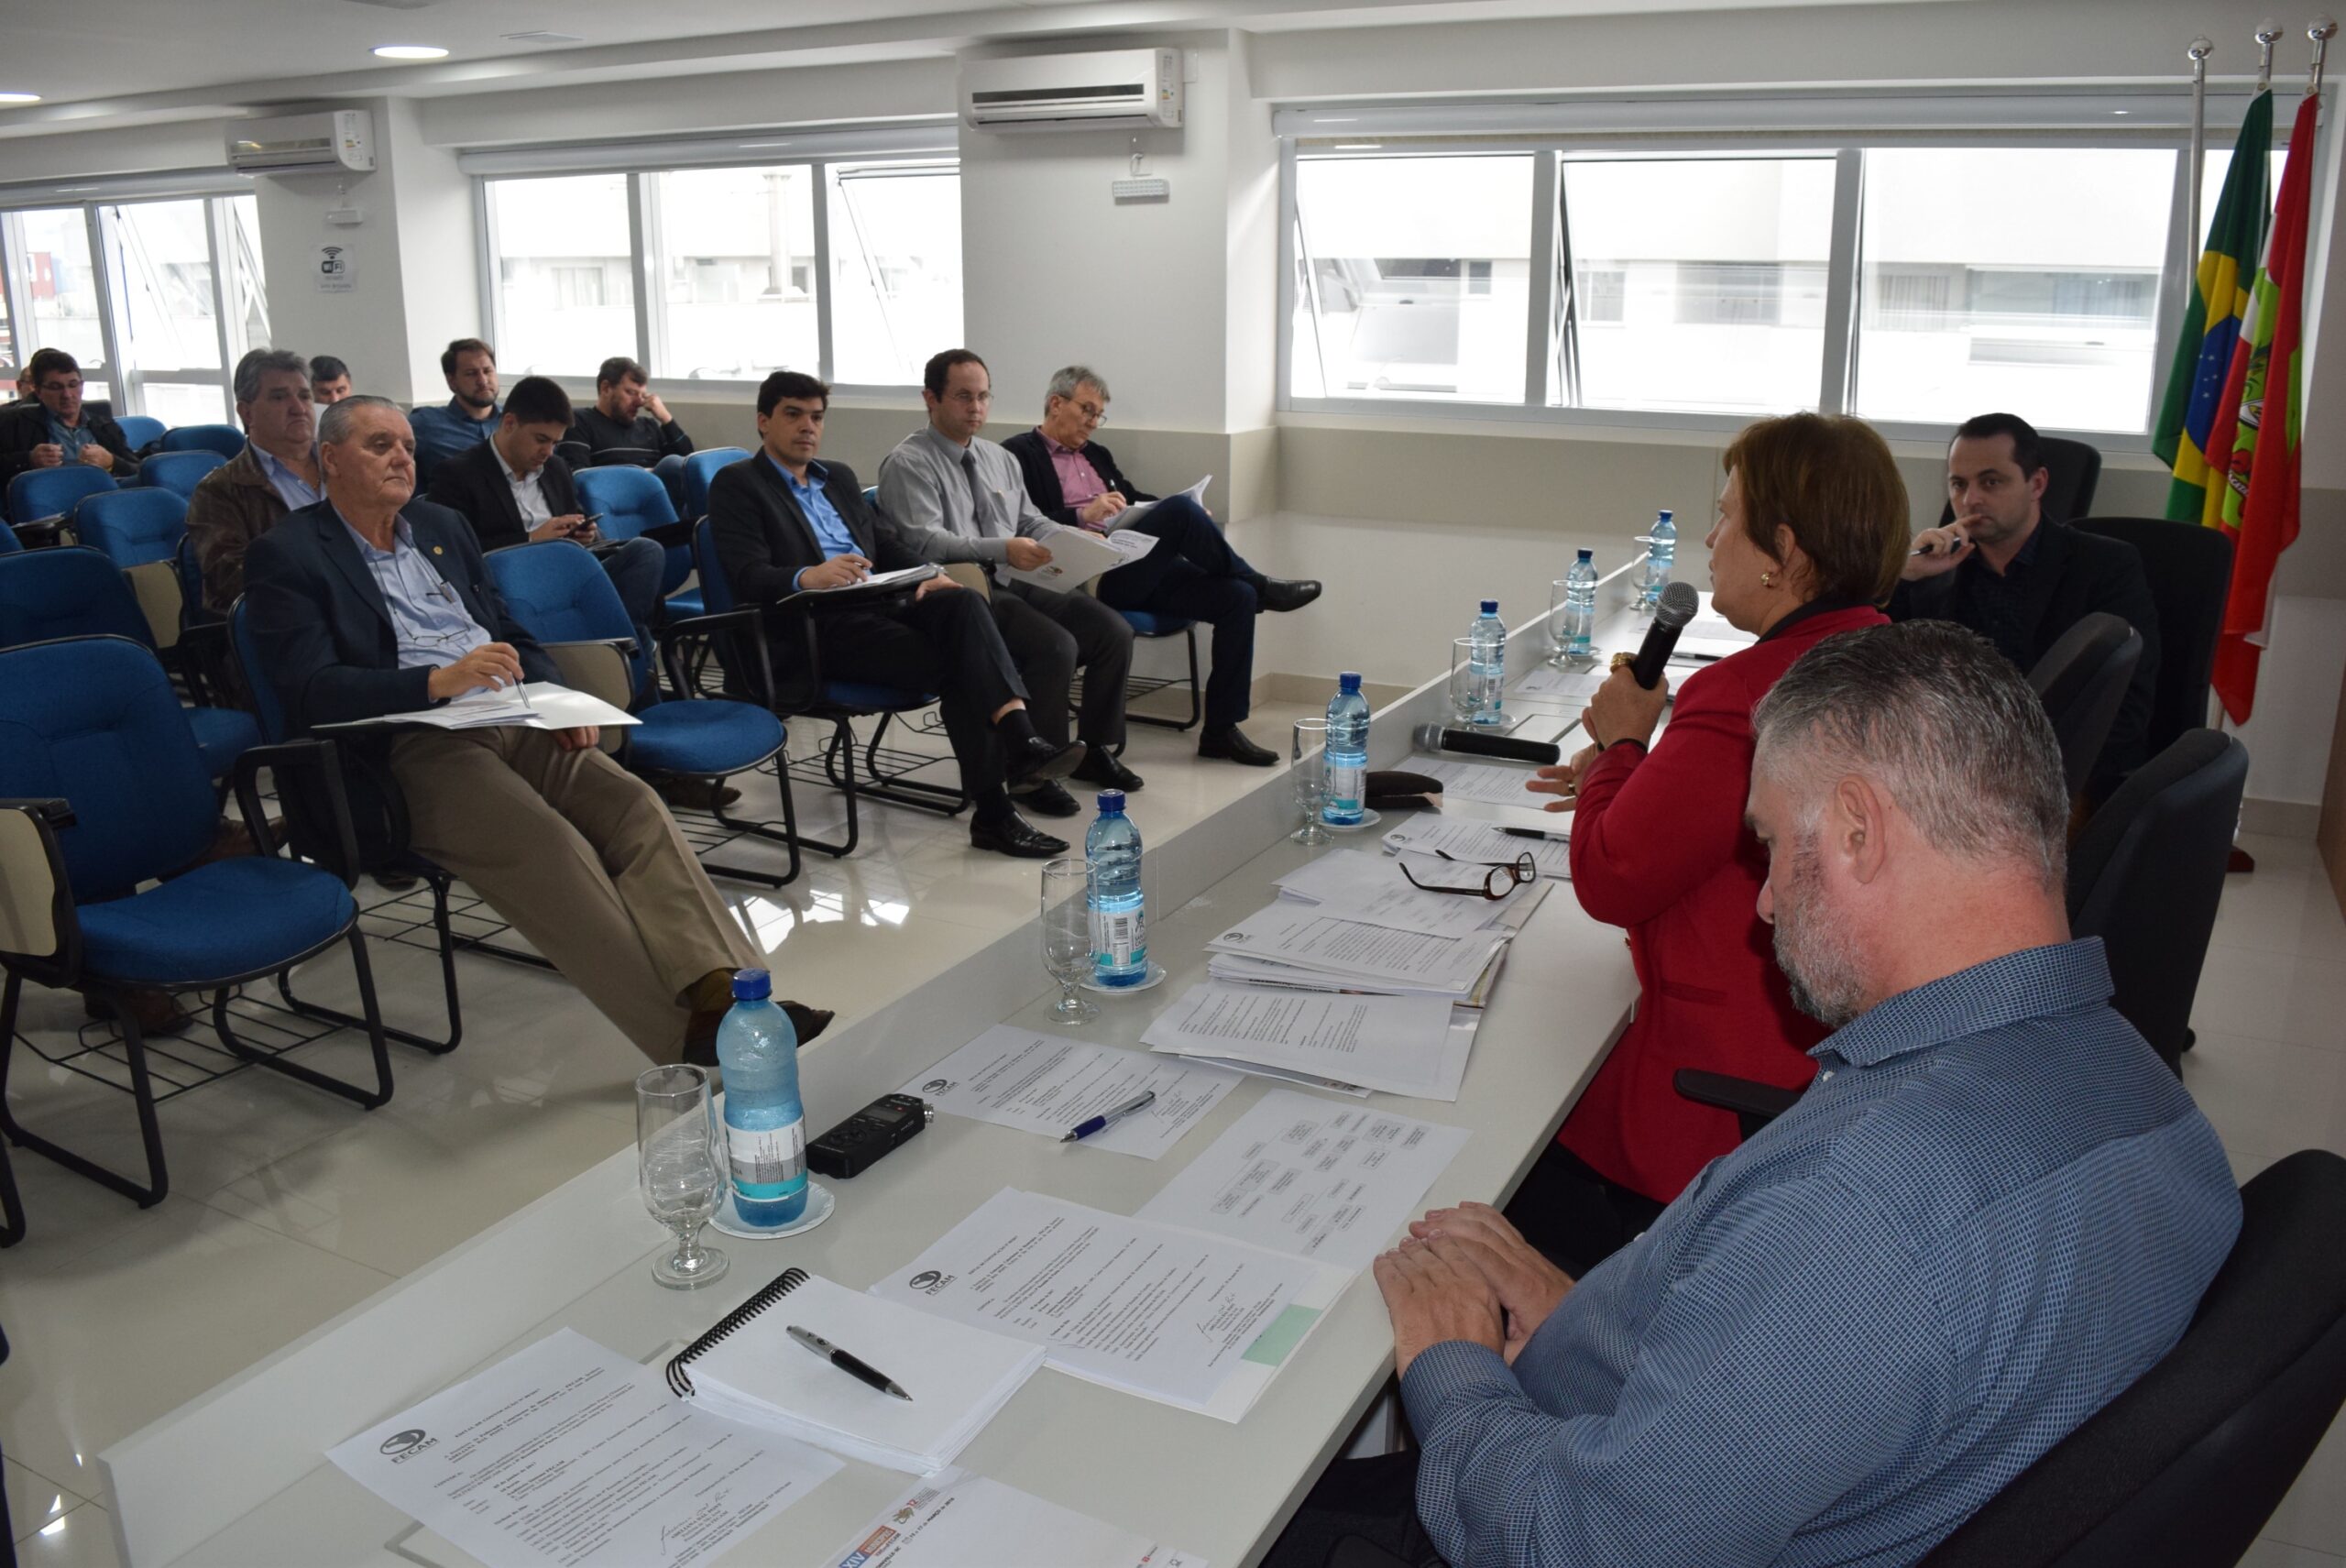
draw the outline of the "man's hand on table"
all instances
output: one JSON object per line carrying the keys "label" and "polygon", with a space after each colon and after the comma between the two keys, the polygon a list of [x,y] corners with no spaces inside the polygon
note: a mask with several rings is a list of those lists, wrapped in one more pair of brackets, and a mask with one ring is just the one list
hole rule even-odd
{"label": "man's hand on table", "polygon": [[1471,1201],[1454,1208],[1435,1210],[1409,1226],[1411,1238],[1454,1269],[1479,1277],[1490,1288],[1505,1314],[1504,1356],[1511,1365],[1523,1347],[1573,1288],[1574,1281],[1522,1237],[1496,1209]]}
{"label": "man's hand on table", "polygon": [[1397,1375],[1405,1374],[1419,1354],[1435,1344],[1465,1340],[1502,1353],[1505,1343],[1501,1305],[1490,1283],[1471,1268],[1447,1259],[1423,1242],[1410,1240],[1374,1260],[1373,1274],[1387,1304],[1394,1330]]}

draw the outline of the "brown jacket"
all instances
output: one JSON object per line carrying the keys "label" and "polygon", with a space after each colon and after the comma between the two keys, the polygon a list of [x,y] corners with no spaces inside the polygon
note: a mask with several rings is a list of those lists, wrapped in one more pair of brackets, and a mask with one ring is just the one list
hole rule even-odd
{"label": "brown jacket", "polygon": [[243,590],[244,561],[248,546],[286,515],[288,510],[248,444],[235,458],[206,475],[192,490],[187,515],[187,528],[203,580],[205,608],[225,615]]}

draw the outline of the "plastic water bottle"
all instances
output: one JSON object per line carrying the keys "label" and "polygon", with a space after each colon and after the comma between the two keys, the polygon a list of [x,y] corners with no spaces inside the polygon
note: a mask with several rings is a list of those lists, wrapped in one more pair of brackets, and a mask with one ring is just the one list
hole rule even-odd
{"label": "plastic water bottle", "polygon": [[1110,789],[1097,795],[1099,816],[1086,832],[1085,848],[1088,863],[1087,898],[1095,983],[1106,988],[1126,988],[1140,985],[1147,976],[1145,897],[1141,877],[1142,839],[1126,813],[1124,792]]}
{"label": "plastic water bottle", "polygon": [[1471,687],[1474,708],[1470,719],[1474,726],[1498,726],[1503,722],[1502,710],[1505,673],[1506,626],[1497,614],[1498,604],[1496,599],[1484,599],[1469,629]]}
{"label": "plastic water bottle", "polygon": [[1322,809],[1322,821],[1332,826],[1355,826],[1363,822],[1370,709],[1360,691],[1361,674],[1348,672],[1340,674],[1340,690],[1328,704],[1325,755],[1326,800]]}
{"label": "plastic water bottle", "polygon": [[1650,611],[1658,606],[1662,590],[1670,581],[1674,560],[1676,533],[1672,510],[1664,509],[1658,511],[1657,520],[1648,536],[1649,553],[1640,595],[1640,608]]}
{"label": "plastic water bottle", "polygon": [[1593,551],[1582,548],[1567,575],[1565,604],[1559,637],[1563,663],[1574,668],[1587,668],[1594,663],[1593,639],[1595,594],[1598,575],[1593,562]]}
{"label": "plastic water bottle", "polygon": [[736,1208],[742,1223],[754,1227],[782,1227],[801,1219],[807,1201],[806,1139],[796,1059],[798,1041],[789,1016],[771,1001],[770,973],[762,968],[737,970],[733,982],[734,1003],[718,1026],[715,1047],[724,1073],[723,1119]]}

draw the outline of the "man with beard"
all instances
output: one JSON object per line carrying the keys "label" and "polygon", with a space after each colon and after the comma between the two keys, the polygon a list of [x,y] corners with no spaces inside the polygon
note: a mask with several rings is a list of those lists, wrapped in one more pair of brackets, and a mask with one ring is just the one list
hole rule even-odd
{"label": "man with beard", "polygon": [[445,405],[419,406],[410,417],[414,438],[418,487],[429,486],[437,463],[488,442],[499,425],[504,411],[499,400],[499,387],[494,347],[479,338],[461,338],[451,342],[440,357],[444,378],[452,396]]}
{"label": "man with beard", "polygon": [[2223,1149],[2179,1082],[2116,1011],[2099,940],[2070,941],[2065,913],[2064,776],[2050,724],[2017,672],[1979,637],[1942,622],[1853,630],[1812,647],[1758,706],[1749,818],[1770,857],[1759,907],[1800,1004],[1829,1025],[1814,1082],[1796,1107],[1705,1170],[1643,1235],[1574,1282],[1480,1204],[1431,1212],[1374,1270],[1392,1318],[1401,1389],[1421,1450],[1333,1469],[1266,1561],[1274,1568],[1321,1563],[1335,1539],[1362,1534],[1413,1563],[1652,1564],[1911,1563],[2169,1350],[2232,1245],[2241,1210]]}

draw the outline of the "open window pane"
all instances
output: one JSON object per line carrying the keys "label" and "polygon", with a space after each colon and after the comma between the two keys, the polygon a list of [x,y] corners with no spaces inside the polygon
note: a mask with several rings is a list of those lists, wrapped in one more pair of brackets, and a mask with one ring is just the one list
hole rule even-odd
{"label": "open window pane", "polygon": [[777,367],[816,372],[819,359],[811,168],[794,166],[688,170],[646,175],[653,208],[647,233],[657,285],[652,373],[682,378],[758,379]]}
{"label": "open window pane", "polygon": [[1829,159],[1569,161],[1562,168],[1562,208],[1572,257],[1583,406],[1734,412],[1814,409],[1821,380],[1835,165]]}
{"label": "open window pane", "polygon": [[606,356],[634,353],[636,338],[630,262],[631,243],[626,175],[614,173],[556,178],[492,181],[486,185],[498,253],[492,258],[499,299],[499,367],[507,383],[527,373],[590,375]]}
{"label": "open window pane", "polygon": [[2010,411],[2043,427],[2136,433],[2146,429],[2176,154],[2161,150],[2068,148],[1870,149],[1866,156],[1856,412],[1869,418],[1950,424],[1988,411]]}
{"label": "open window pane", "polygon": [[224,303],[231,326],[231,347],[236,358],[247,350],[272,346],[258,219],[257,199],[249,194],[224,199],[219,205],[224,238],[229,259],[228,292]]}
{"label": "open window pane", "polygon": [[135,372],[222,368],[214,271],[204,200],[188,200],[112,206],[103,209],[115,261],[116,345],[126,367]]}
{"label": "open window pane", "polygon": [[[29,298],[17,303],[24,319],[26,354],[41,347],[56,347],[71,354],[83,369],[86,382],[105,368],[96,280],[84,208],[27,210],[11,215],[7,241],[20,257]],[[86,397],[99,394],[85,387]]]}
{"label": "open window pane", "polygon": [[1296,166],[1298,275],[1293,327],[1293,395],[1518,403],[1524,397],[1533,160],[1529,154],[1303,159]]}
{"label": "open window pane", "polygon": [[927,357],[962,339],[962,281],[959,176],[956,165],[932,163],[829,165],[826,170],[835,380],[852,384],[915,385]]}

